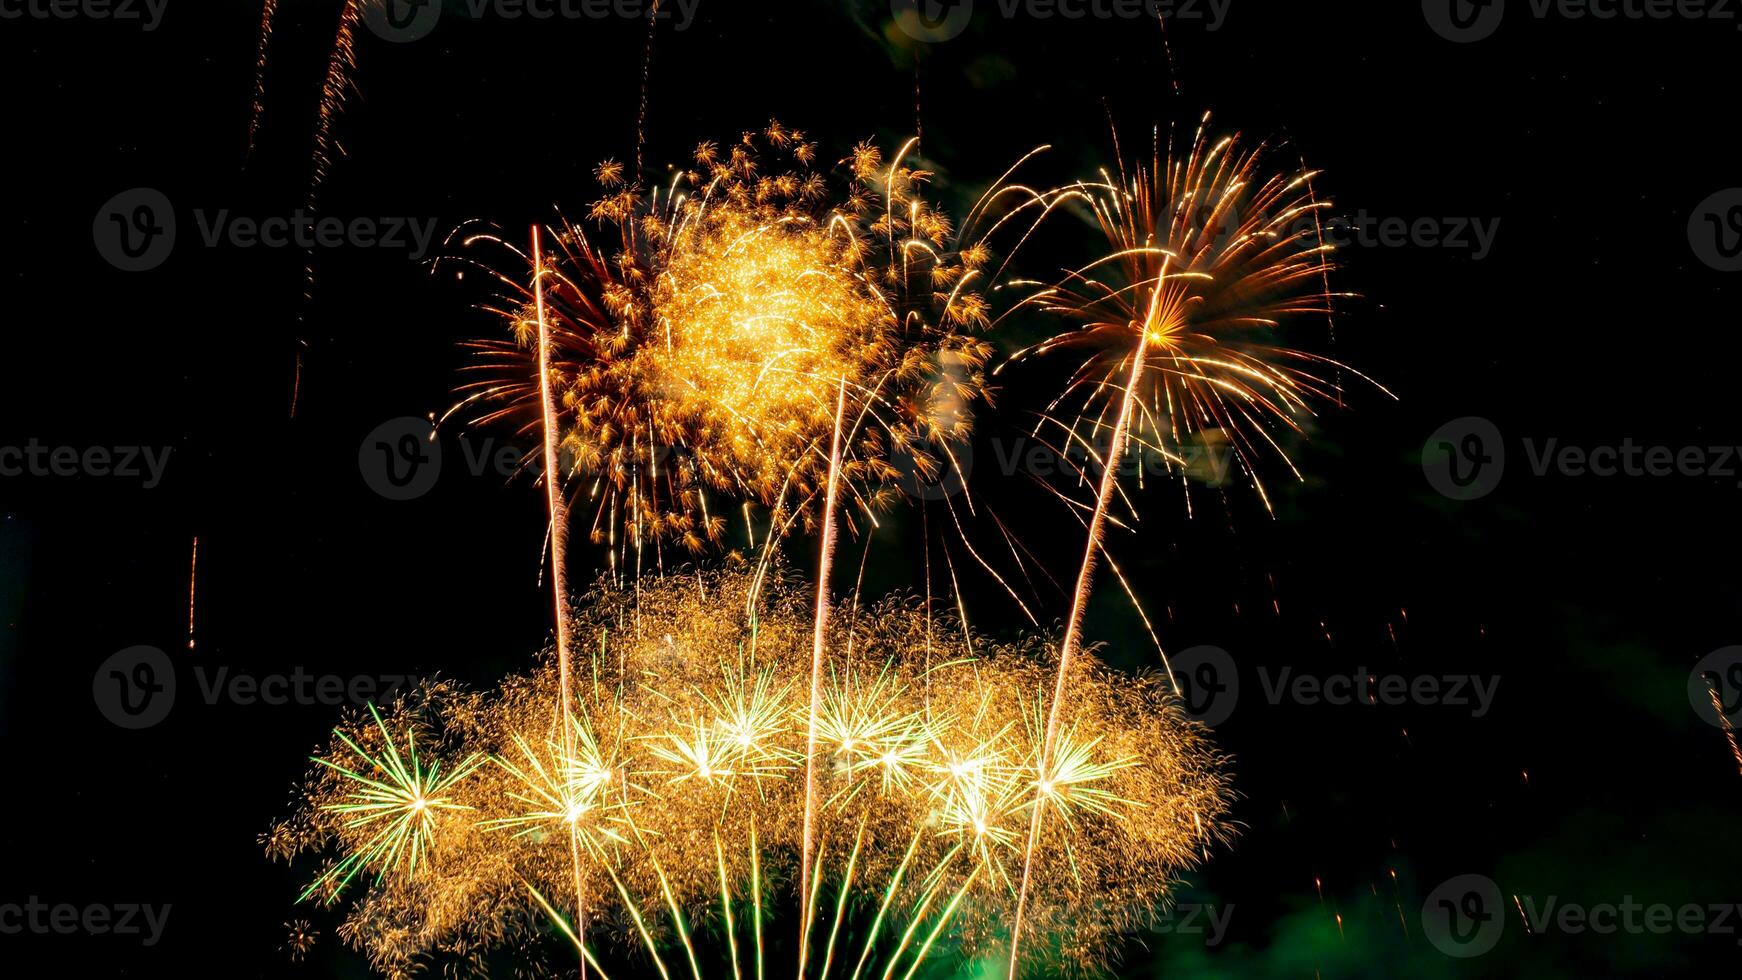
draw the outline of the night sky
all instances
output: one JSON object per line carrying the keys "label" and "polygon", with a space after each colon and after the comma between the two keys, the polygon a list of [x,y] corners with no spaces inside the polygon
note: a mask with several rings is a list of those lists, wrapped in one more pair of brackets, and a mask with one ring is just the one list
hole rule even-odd
{"label": "night sky", "polygon": [[[646,95],[647,172],[778,117],[837,159],[863,138],[895,146],[919,129],[936,199],[958,215],[1019,155],[1048,143],[1030,182],[1072,180],[1111,160],[1110,119],[1132,146],[1212,112],[1212,129],[1272,142],[1355,227],[1332,285],[1348,293],[1334,325],[1302,324],[1290,340],[1361,370],[1398,398],[1344,375],[1344,407],[1325,406],[1291,454],[1303,480],[1269,459],[1270,511],[1248,484],[1130,486],[1144,519],[1108,542],[1171,653],[1189,656],[1222,700],[1195,693],[1233,770],[1240,835],[1182,883],[1179,909],[1121,951],[1120,977],[1724,976],[1742,957],[1742,862],[1734,845],[1742,770],[1716,714],[1693,703],[1708,669],[1734,722],[1742,690],[1736,530],[1742,463],[1734,381],[1742,208],[1734,112],[1742,7],[1647,18],[1654,4],[1506,5],[1456,5],[1485,36],[1458,43],[1446,3],[1187,2],[1161,31],[1126,3],[978,1],[956,36],[921,43],[900,28],[885,0],[695,0],[657,28]],[[359,31],[355,82],[315,216],[407,220],[435,243],[315,248],[311,289],[303,250],[203,240],[216,219],[289,217],[305,206],[322,74],[338,19],[338,0],[284,0],[266,53],[264,113],[248,151],[261,13],[253,0],[127,7],[144,21],[53,16],[49,0],[0,0],[0,72],[9,95],[5,336],[0,348],[0,854],[0,960],[30,975],[357,976],[368,970],[333,934],[335,915],[293,905],[307,870],[267,862],[257,844],[341,708],[205,697],[214,675],[446,676],[483,688],[522,668],[550,639],[540,490],[466,461],[505,444],[506,432],[444,429],[442,475],[415,500],[387,499],[366,457],[372,431],[447,408],[467,339],[499,330],[474,285],[428,271],[443,235],[470,218],[519,229],[591,203],[599,160],[634,160],[647,27],[637,18],[474,18],[452,0],[427,37],[399,43]],[[1077,521],[1032,478],[997,466],[1061,378],[1044,366],[1007,371],[974,440],[974,495],[1018,531],[1048,574],[1068,584],[1082,547]],[[141,645],[164,651],[177,678],[173,709],[153,725],[125,728],[105,692],[111,658]],[[106,208],[140,187],[160,191],[178,226],[168,259],[143,272],[116,268]],[[897,507],[874,542],[867,591],[918,590],[939,511]],[[1113,578],[1101,580],[1086,633],[1121,668],[1156,669],[1161,658]],[[30,926],[33,905],[170,907],[154,937]],[[965,608],[979,630],[1011,637],[1026,624],[990,577],[962,569]],[[1048,279],[1088,229],[1067,213],[1023,270]],[[1068,596],[1040,575],[1027,595],[1047,630],[1068,613]],[[308,917],[323,937],[307,962],[290,962],[283,922]],[[1046,324],[1017,320],[989,336],[1005,354],[1036,338]],[[1377,704],[1310,694],[1373,675]],[[577,539],[571,576],[590,582],[603,556]],[[198,536],[194,650],[188,650],[190,556]],[[815,551],[807,539],[788,549],[802,571]]]}

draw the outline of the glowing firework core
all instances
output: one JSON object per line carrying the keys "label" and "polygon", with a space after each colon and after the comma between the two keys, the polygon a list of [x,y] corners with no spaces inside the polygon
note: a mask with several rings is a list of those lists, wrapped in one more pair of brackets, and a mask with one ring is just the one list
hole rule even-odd
{"label": "glowing firework core", "polygon": [[[720,462],[764,497],[772,497],[790,473],[790,463],[816,456],[811,444],[832,426],[837,392],[843,380],[851,390],[867,390],[874,367],[885,355],[893,323],[888,312],[849,266],[842,239],[799,217],[767,220],[731,205],[708,211],[696,223],[680,226],[653,288],[653,335],[636,356],[638,376],[661,381],[656,410],[663,430],[683,432],[705,444],[699,458]],[[708,483],[723,483],[723,474],[709,473]]]}

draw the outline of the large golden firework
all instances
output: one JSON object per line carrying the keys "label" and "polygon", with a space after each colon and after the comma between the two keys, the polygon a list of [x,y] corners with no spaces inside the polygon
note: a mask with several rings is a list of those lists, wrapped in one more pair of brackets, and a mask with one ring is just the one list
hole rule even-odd
{"label": "large golden firework", "polygon": [[[373,861],[342,807],[375,778],[358,768],[391,748],[400,731],[420,730],[419,752],[459,761],[480,753],[490,761],[445,784],[417,865],[387,864],[361,888],[339,933],[390,975],[411,972],[431,954],[474,959],[493,946],[535,946],[551,917],[585,946],[591,967],[605,973],[632,964],[706,975],[748,975],[776,944],[762,926],[769,917],[803,915],[797,893],[812,623],[806,593],[777,579],[749,603],[755,575],[744,570],[643,581],[640,592],[599,591],[578,612],[574,634],[593,654],[577,675],[566,739],[551,666],[481,696],[433,687],[394,707],[379,724],[365,716],[346,725],[317,762],[297,813],[268,837],[275,855],[338,849],[337,867]],[[1162,909],[1174,878],[1226,835],[1227,784],[1218,757],[1154,678],[1124,678],[1092,665],[1076,668],[1064,734],[1049,766],[1039,767],[1044,724],[1039,696],[1056,664],[1041,645],[973,645],[978,654],[925,665],[928,627],[911,603],[889,602],[844,617],[830,633],[831,656],[819,725],[819,840],[806,943],[811,974],[872,968],[885,977],[934,957],[1001,957],[1022,865],[1024,840],[1037,792],[1058,818],[1047,825],[1028,902],[1031,960],[1092,967],[1111,953],[1113,939]],[[965,651],[968,639],[947,623],[930,624],[931,649]],[[346,898],[329,870],[316,878],[327,898]]]}
{"label": "large golden firework", "polygon": [[[590,537],[635,552],[674,539],[696,553],[720,541],[738,501],[767,506],[774,538],[800,520],[813,529],[818,522],[837,420],[844,430],[839,478],[848,522],[872,518],[898,494],[890,481],[902,472],[933,473],[948,460],[948,444],[968,434],[991,347],[974,333],[988,321],[982,288],[991,254],[982,237],[969,241],[919,193],[931,174],[864,143],[841,163],[848,179],[844,191],[812,168],[817,148],[800,134],[775,122],[727,147],[702,143],[690,167],[651,191],[629,180],[622,166],[608,161],[595,171],[606,192],[588,214],[612,233],[615,249],[601,251],[573,221],[551,230],[549,255],[531,256],[499,234],[465,233],[464,244],[507,249],[541,278],[560,446],[559,478],[592,509]],[[536,347],[540,329],[531,277],[479,257],[502,296],[487,306],[509,321],[510,337],[473,344],[480,357],[456,407],[478,423],[510,420],[534,443],[544,425]],[[984,217],[1003,190],[1025,195],[1024,209],[1040,202],[1019,188],[993,188],[970,217]]]}

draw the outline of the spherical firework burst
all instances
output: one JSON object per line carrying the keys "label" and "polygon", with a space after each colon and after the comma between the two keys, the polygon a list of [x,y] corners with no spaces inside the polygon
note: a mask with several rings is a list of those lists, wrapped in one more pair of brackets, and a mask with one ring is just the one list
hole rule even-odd
{"label": "spherical firework burst", "polygon": [[[755,576],[747,570],[644,581],[639,593],[601,591],[578,611],[575,631],[594,651],[577,682],[567,739],[558,714],[555,671],[548,667],[483,696],[428,689],[382,716],[354,719],[319,758],[299,811],[272,836],[298,842],[292,851],[338,849],[340,868],[372,845],[351,833],[337,810],[354,795],[354,761],[418,728],[420,754],[439,742],[450,767],[475,755],[489,759],[442,789],[455,805],[433,812],[423,861],[351,883],[358,894],[340,933],[389,973],[407,972],[432,953],[471,958],[494,946],[534,946],[551,921],[584,943],[591,967],[606,973],[626,962],[726,976],[760,966],[777,945],[764,923],[803,914],[795,890],[801,827],[811,626],[807,595],[776,580],[746,609]],[[1039,645],[987,646],[925,669],[926,625],[907,602],[868,608],[835,628],[820,731],[820,819],[806,971],[907,970],[931,958],[1001,956],[1037,792],[1052,812],[1029,901],[1030,958],[1091,967],[1109,956],[1110,940],[1162,909],[1175,876],[1226,834],[1227,786],[1218,757],[1154,679],[1121,677],[1091,665],[1077,669],[1060,745],[1044,770],[1039,763],[1043,723],[1036,698],[1056,665]],[[968,639],[947,624],[931,624],[932,648],[965,651]]]}
{"label": "spherical firework burst", "polygon": [[[863,143],[842,164],[850,180],[843,191],[812,169],[816,147],[776,122],[724,149],[710,142],[697,147],[693,168],[653,191],[628,181],[621,166],[607,161],[595,172],[607,191],[589,215],[614,233],[615,251],[600,251],[573,222],[554,229],[550,255],[529,258],[542,280],[561,441],[561,478],[593,508],[591,537],[631,548],[674,539],[696,552],[722,540],[727,499],[770,507],[772,531],[817,520],[836,422],[846,428],[839,477],[856,514],[866,519],[893,500],[898,463],[929,474],[945,463],[948,443],[967,435],[990,347],[972,333],[988,321],[981,287],[991,254],[982,238],[969,241],[919,195],[930,175]],[[509,320],[512,338],[474,344],[481,358],[458,406],[479,422],[512,419],[531,437],[545,425],[533,342],[540,332],[531,289],[519,274],[490,269],[504,296],[488,306]],[[470,234],[465,243],[494,245],[530,257],[498,235]],[[975,211],[1003,196],[996,187]]]}

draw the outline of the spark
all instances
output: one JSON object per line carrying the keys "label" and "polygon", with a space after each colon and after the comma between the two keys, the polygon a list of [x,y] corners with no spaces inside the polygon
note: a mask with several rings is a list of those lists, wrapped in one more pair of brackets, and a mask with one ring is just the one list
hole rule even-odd
{"label": "spark", "polygon": [[[1040,753],[1042,772],[1049,770],[1098,559],[1102,552],[1121,459],[1134,448],[1171,461],[1187,459],[1186,447],[1212,437],[1228,439],[1236,461],[1268,509],[1270,502],[1254,456],[1265,447],[1298,477],[1277,432],[1301,433],[1315,399],[1341,401],[1341,391],[1312,375],[1311,366],[1345,367],[1325,358],[1277,345],[1273,336],[1283,320],[1310,314],[1330,315],[1335,296],[1323,287],[1331,263],[1316,215],[1329,204],[1313,197],[1310,171],[1267,174],[1265,147],[1242,149],[1237,136],[1210,141],[1206,114],[1183,160],[1162,151],[1158,136],[1152,160],[1108,176],[1054,192],[1087,203],[1108,245],[1107,254],[1033,294],[1024,304],[1079,325],[1013,356],[1012,361],[1074,349],[1088,351],[1041,423],[1059,428],[1068,444],[1081,445],[1102,465]],[[1011,937],[1008,977],[1017,977],[1026,898],[1046,808],[1044,792],[1036,791]],[[1051,414],[1071,400],[1081,406],[1072,417]]]}
{"label": "spark", "polygon": [[[1217,756],[1176,709],[1161,677],[1125,678],[1090,663],[1079,667],[1053,766],[1042,771],[1034,692],[1055,666],[1034,642],[1012,647],[968,638],[948,621],[923,623],[915,600],[865,603],[854,617],[832,617],[815,745],[812,878],[800,884],[814,613],[809,587],[777,573],[746,610],[757,572],[746,566],[598,590],[576,606],[576,628],[591,637],[636,612],[642,628],[611,631],[589,658],[594,683],[576,685],[568,746],[551,721],[560,683],[553,653],[539,670],[477,695],[441,685],[391,709],[363,735],[343,728],[318,763],[302,805],[267,841],[277,856],[338,847],[349,863],[318,872],[313,895],[365,865],[379,870],[339,934],[388,973],[446,950],[531,945],[538,937],[510,927],[524,911],[551,916],[575,947],[600,955],[600,936],[645,949],[663,969],[703,962],[707,934],[765,972],[764,918],[777,907],[827,925],[808,957],[806,975],[852,962],[859,976],[903,978],[940,955],[980,957],[1001,949],[1015,905],[1015,876],[1038,786],[1062,817],[1046,826],[1027,902],[1031,931],[1072,940],[1047,946],[1064,963],[1086,966],[1169,896],[1169,882],[1227,834],[1228,787]],[[397,827],[420,858],[413,872],[348,820],[362,801]],[[557,904],[577,870],[607,884]],[[703,933],[693,925],[725,916],[730,931]],[[928,672],[922,661],[928,628],[937,657]]]}
{"label": "spark", "polygon": [[187,647],[191,652],[195,647],[195,621],[198,549],[199,540],[196,534],[192,540],[190,564],[188,614],[188,634]]}
{"label": "spark", "polygon": [[466,757],[443,776],[439,759],[426,767],[417,754],[414,730],[406,728],[403,755],[374,705],[368,707],[381,737],[381,748],[373,755],[340,729],[333,733],[361,762],[347,765],[319,756],[311,760],[344,778],[319,810],[343,818],[342,828],[353,841],[345,858],[314,881],[298,900],[305,900],[318,892],[325,892],[330,903],[362,869],[377,867],[378,880],[403,862],[407,879],[416,874],[434,842],[437,815],[445,811],[472,809],[455,801],[451,792],[483,762],[477,754]]}

